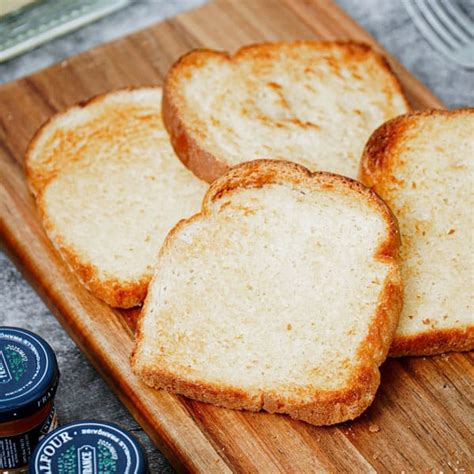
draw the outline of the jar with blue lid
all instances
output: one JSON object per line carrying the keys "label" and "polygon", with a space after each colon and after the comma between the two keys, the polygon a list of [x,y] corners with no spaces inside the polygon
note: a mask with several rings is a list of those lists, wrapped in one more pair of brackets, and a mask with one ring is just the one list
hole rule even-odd
{"label": "jar with blue lid", "polygon": [[42,440],[35,450],[30,461],[29,474],[144,474],[148,473],[147,463],[145,453],[139,441],[128,432],[114,423],[98,421],[81,421],[64,425],[52,432]]}
{"label": "jar with blue lid", "polygon": [[57,419],[54,406],[54,399],[59,379],[59,372],[56,357],[52,349],[45,340],[31,332],[23,329],[11,327],[0,327],[0,473],[20,473],[27,472],[29,460],[34,449],[40,440],[49,432],[57,428]]}

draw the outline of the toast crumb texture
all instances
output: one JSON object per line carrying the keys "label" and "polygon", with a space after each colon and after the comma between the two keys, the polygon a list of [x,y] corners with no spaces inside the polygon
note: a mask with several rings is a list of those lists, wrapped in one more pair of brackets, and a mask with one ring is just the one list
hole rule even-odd
{"label": "toast crumb texture", "polygon": [[397,257],[399,244],[397,224],[386,205],[374,193],[355,181],[327,173],[312,173],[298,164],[273,160],[258,160],[239,165],[212,184],[204,199],[201,212],[175,226],[168,236],[162,249],[140,321],[132,363],[135,372],[149,385],[229,408],[284,413],[317,425],[332,424],[356,417],[372,403],[380,379],[378,367],[385,358],[396,327],[401,306],[402,291]]}
{"label": "toast crumb texture", "polygon": [[161,120],[162,88],[143,88],[110,93],[93,99],[84,105],[74,107],[54,117],[41,128],[32,141],[26,153],[26,171],[30,188],[36,198],[39,211],[47,234],[65,261],[92,292],[110,305],[125,308],[140,304],[145,297],[152,274],[152,267],[167,232],[179,219],[194,214],[198,209],[208,185],[191,174],[176,158]]}
{"label": "toast crumb texture", "polygon": [[381,126],[371,137],[365,149],[361,165],[361,180],[386,200],[398,218],[402,239],[401,255],[403,280],[405,285],[404,306],[390,354],[395,356],[406,355],[428,355],[451,351],[465,351],[474,349],[473,279],[474,275],[473,230],[474,226],[473,210],[474,206],[474,109],[460,109],[453,111],[428,111],[398,117]]}
{"label": "toast crumb texture", "polygon": [[211,182],[231,167],[243,161],[261,158],[284,159],[297,162],[312,170],[328,171],[356,178],[361,152],[372,131],[387,120],[408,111],[408,105],[398,81],[384,58],[366,45],[352,42],[309,41],[300,41],[259,44],[243,47],[233,55],[209,50],[195,50],[184,56],[173,65],[166,78],[164,88],[163,117],[175,150],[182,161],[199,177]]}

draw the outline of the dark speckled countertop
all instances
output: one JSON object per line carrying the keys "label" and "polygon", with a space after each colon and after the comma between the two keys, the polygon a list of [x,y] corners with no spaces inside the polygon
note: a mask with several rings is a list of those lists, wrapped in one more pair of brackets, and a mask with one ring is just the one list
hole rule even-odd
{"label": "dark speckled countertop", "polygon": [[[69,338],[44,304],[4,254],[0,253],[0,324],[20,326],[31,330],[45,337],[53,346],[58,356],[62,374],[58,398],[58,410],[62,422],[91,418],[116,421],[133,432],[141,439],[147,450],[152,473],[174,472],[172,468],[113,394]],[[474,106],[474,71],[463,70],[432,49],[418,32],[405,11],[401,0],[336,0],[341,6],[437,95],[450,108],[465,106]],[[202,0],[142,0],[133,2],[130,6],[80,30],[57,39],[15,59],[0,65],[0,83],[11,81],[94,46],[121,36],[203,3]],[[474,2],[470,0],[459,0],[460,5],[474,20]]]}

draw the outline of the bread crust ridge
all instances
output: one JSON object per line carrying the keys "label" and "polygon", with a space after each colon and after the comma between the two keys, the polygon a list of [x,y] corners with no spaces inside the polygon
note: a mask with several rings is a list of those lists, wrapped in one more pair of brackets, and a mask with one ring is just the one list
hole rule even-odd
{"label": "bread crust ridge", "polygon": [[208,49],[196,49],[187,53],[177,60],[165,77],[163,88],[163,94],[162,113],[164,125],[168,131],[172,145],[179,159],[198,177],[210,183],[228,171],[231,166],[206,148],[188,127],[185,120],[186,106],[179,92],[179,82],[182,77],[187,77],[193,69],[203,67],[210,58],[227,63],[248,59],[265,59],[268,55],[282,47],[295,51],[299,46],[304,45],[323,51],[329,51],[333,48],[340,48],[346,59],[363,59],[371,54],[379,68],[387,74],[386,93],[398,95],[404,104],[406,110],[410,110],[410,105],[399,81],[386,58],[367,44],[350,40],[342,41],[298,40],[288,42],[283,41],[252,44],[244,46],[232,54]]}
{"label": "bread crust ridge", "polygon": [[[457,115],[474,115],[474,108],[462,108],[454,111],[436,109],[432,110],[414,112],[399,116],[386,122],[373,132],[365,147],[361,160],[359,175],[360,181],[384,198],[388,198],[392,184],[397,184],[393,172],[403,159],[401,155],[403,146],[407,146],[406,138],[420,120],[439,117],[447,118]],[[408,356],[426,356],[439,354],[451,351],[469,351],[474,349],[474,325],[466,327],[438,328],[427,328],[426,330],[411,334],[395,334],[389,353],[391,357]]]}
{"label": "bread crust ridge", "polygon": [[[240,187],[258,188],[270,184],[283,182],[293,184],[315,181],[324,188],[357,194],[382,214],[386,225],[386,237],[373,257],[389,263],[390,267],[379,296],[376,313],[372,316],[367,336],[357,349],[357,368],[351,375],[347,388],[339,390],[315,390],[309,401],[285,397],[273,391],[262,391],[256,396],[234,386],[209,384],[201,380],[190,380],[164,368],[150,366],[140,360],[139,349],[144,339],[143,328],[144,316],[140,319],[137,330],[135,347],[131,359],[133,370],[146,384],[158,389],[163,389],[201,401],[227,408],[287,414],[294,418],[316,425],[329,425],[356,418],[372,403],[380,381],[379,367],[386,357],[401,313],[403,292],[398,260],[399,239],[397,222],[388,207],[374,192],[352,179],[324,172],[312,172],[300,165],[290,162],[264,159],[244,163],[236,166],[212,184],[204,198],[201,212],[178,223],[169,233],[160,252],[160,257],[171,248],[174,238],[182,229],[212,213],[215,205],[223,199],[227,199]],[[142,315],[147,314],[147,298]]]}

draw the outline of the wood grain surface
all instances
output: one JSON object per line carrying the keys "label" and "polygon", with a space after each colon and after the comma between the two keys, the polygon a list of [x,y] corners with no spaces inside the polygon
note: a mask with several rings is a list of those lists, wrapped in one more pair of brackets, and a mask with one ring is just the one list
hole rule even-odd
{"label": "wood grain surface", "polygon": [[[26,185],[22,165],[25,148],[38,127],[53,114],[92,96],[121,87],[160,84],[169,66],[182,54],[197,46],[233,50],[246,43],[268,40],[304,38],[343,39],[350,38],[374,43],[373,39],[329,0],[219,0],[130,36],[74,57],[28,77],[0,87],[0,233],[4,248],[49,306],[75,341],[157,445],[177,469],[185,471],[216,472],[383,472],[472,472],[474,468],[473,449],[473,393],[474,367],[472,354],[454,354],[429,358],[390,359],[382,366],[382,383],[375,402],[359,420],[328,428],[318,428],[283,416],[225,410],[145,387],[131,372],[128,361],[133,342],[133,324],[137,312],[118,312],[100,302],[86,291],[60,260],[45,236]],[[401,79],[414,108],[441,107],[441,103],[420,83],[401,66],[391,60]]]}

